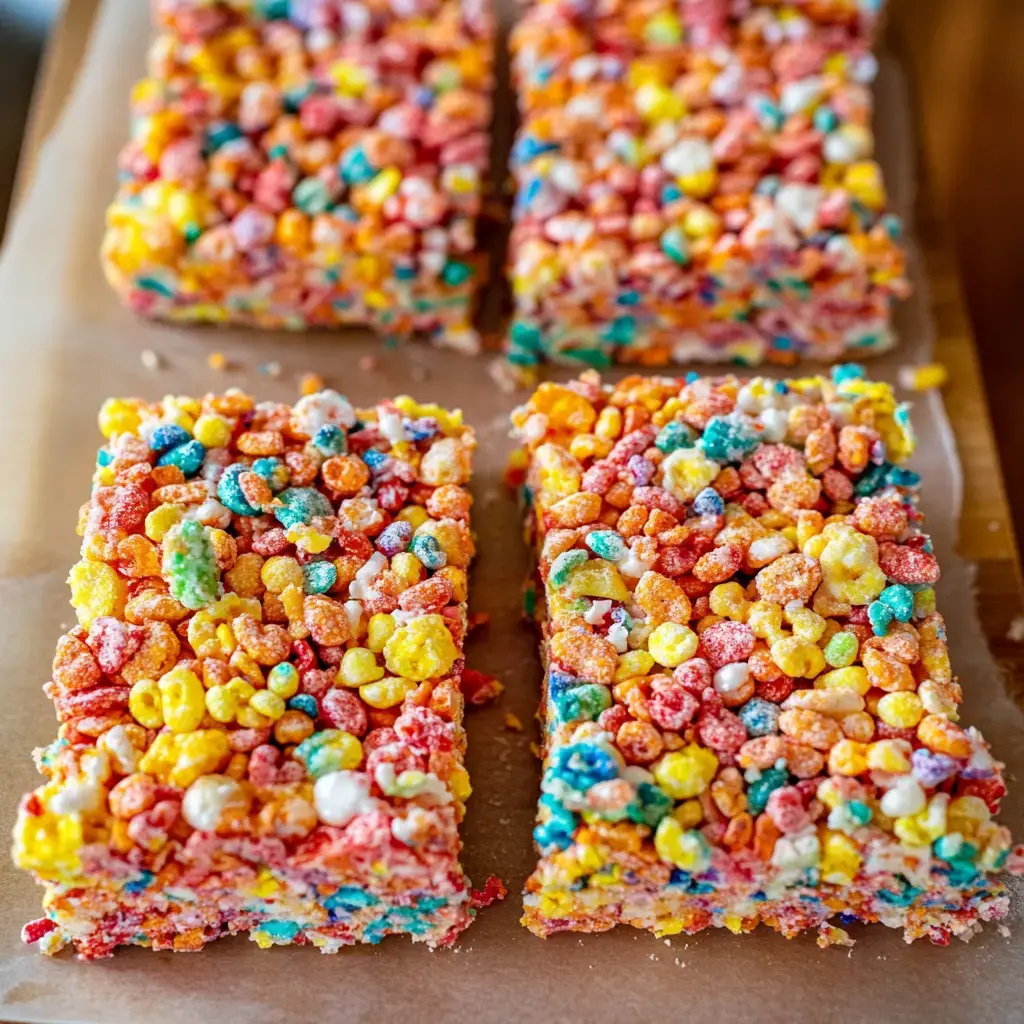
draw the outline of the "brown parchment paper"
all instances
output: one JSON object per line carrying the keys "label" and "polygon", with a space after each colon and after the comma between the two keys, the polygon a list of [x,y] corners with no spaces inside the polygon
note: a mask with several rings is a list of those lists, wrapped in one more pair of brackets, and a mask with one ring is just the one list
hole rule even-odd
{"label": "brown parchment paper", "polygon": [[[523,398],[499,392],[487,375],[487,362],[413,346],[389,353],[365,333],[301,336],[177,330],[143,323],[120,309],[103,282],[96,255],[115,176],[115,155],[126,134],[126,96],[144,64],[148,4],[143,0],[106,0],[76,91],[49,143],[0,261],[0,427],[3,495],[0,518],[0,833],[5,848],[19,794],[38,784],[29,751],[55,734],[53,710],[39,688],[49,675],[55,639],[73,617],[64,580],[77,555],[76,513],[89,488],[97,434],[95,412],[108,394],[195,393],[238,383],[267,398],[294,399],[297,374],[313,369],[358,403],[401,392],[462,406],[481,436],[474,487],[480,554],[473,576],[471,603],[492,615],[490,626],[470,644],[469,664],[500,676],[508,687],[501,703],[469,713],[469,765],[475,790],[465,828],[465,865],[477,883],[496,872],[511,890],[508,900],[484,911],[454,949],[433,954],[398,937],[324,958],[312,949],[259,950],[244,938],[222,940],[196,956],[130,949],[96,965],[43,957],[19,942],[20,925],[39,914],[40,891],[0,853],[0,1019],[20,1021],[160,1022],[441,1021],[685,1021],[750,1020],[1007,1022],[1024,1019],[1024,936],[1018,899],[1008,936],[992,925],[969,945],[905,947],[900,936],[882,927],[850,929],[858,943],[852,951],[819,950],[810,936],[789,942],[765,930],[740,938],[721,930],[665,941],[627,928],[599,936],[537,939],[518,926],[519,890],[534,861],[530,837],[539,773],[529,748],[540,676],[533,635],[519,625],[519,590],[527,565],[514,508],[501,489],[509,410]],[[980,725],[1008,766],[1011,791],[1002,817],[1024,837],[1024,785],[1013,787],[1024,761],[1024,728],[982,637],[973,603],[971,568],[953,553],[963,485],[955,445],[938,394],[916,397],[915,421],[922,443],[913,465],[925,475],[925,505],[944,571],[938,594],[949,625],[953,663],[965,687],[965,719]],[[913,194],[913,133],[899,68],[884,60],[878,91],[878,136],[897,210],[909,212]],[[900,311],[901,350],[871,363],[873,373],[891,379],[901,363],[927,359],[931,344],[926,287],[918,272],[916,297]],[[506,147],[512,118],[504,95],[496,118],[497,150]],[[219,376],[208,370],[205,357],[214,347],[226,353],[234,368]],[[159,352],[166,366],[154,374],[141,367],[139,351]],[[258,375],[258,364],[278,359],[284,371],[277,380]],[[504,730],[505,710],[529,724],[525,735]],[[363,354],[379,357],[372,373],[356,368]]]}

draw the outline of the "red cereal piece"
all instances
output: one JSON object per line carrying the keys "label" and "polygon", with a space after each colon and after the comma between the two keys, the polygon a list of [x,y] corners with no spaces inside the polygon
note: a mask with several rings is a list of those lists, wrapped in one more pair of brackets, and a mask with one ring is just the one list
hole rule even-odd
{"label": "red cereal piece", "polygon": [[882,543],[879,547],[879,565],[888,578],[898,583],[909,584],[932,584],[938,582],[941,574],[938,562],[933,554],[904,545],[892,543]]}
{"label": "red cereal piece", "polygon": [[504,690],[504,685],[494,676],[485,674],[473,669],[465,668],[461,676],[460,687],[468,704],[479,706],[489,703],[497,698]]}

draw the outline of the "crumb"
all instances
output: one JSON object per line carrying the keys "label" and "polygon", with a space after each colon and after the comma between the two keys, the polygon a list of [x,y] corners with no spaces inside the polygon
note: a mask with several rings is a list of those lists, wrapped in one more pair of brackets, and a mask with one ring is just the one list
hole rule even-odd
{"label": "crumb", "polygon": [[990,532],[996,532],[1000,529],[1000,525],[998,521],[993,520],[988,523],[988,528]]}
{"label": "crumb", "polygon": [[667,946],[671,946],[672,944],[671,939],[669,938],[665,938],[663,943]]}
{"label": "crumb", "polygon": [[227,365],[227,360],[224,354],[218,351],[214,351],[209,354],[207,358],[207,364],[210,369],[216,371],[222,371],[226,369]]}
{"label": "crumb", "polygon": [[1008,939],[1011,935],[1011,930],[1004,924],[999,924],[997,928],[998,931],[1001,936]]}
{"label": "crumb", "polygon": [[162,368],[163,362],[160,356],[152,350],[146,349],[140,353],[140,359],[143,366],[147,371],[154,372]]}
{"label": "crumb", "polygon": [[1024,642],[1024,615],[1017,615],[1011,622],[1006,635],[1008,640],[1017,643]]}
{"label": "crumb", "polygon": [[423,366],[416,365],[412,367],[410,372],[413,380],[418,383],[428,380],[430,376],[429,370]]}
{"label": "crumb", "polygon": [[273,361],[260,364],[257,371],[263,376],[276,377],[280,376],[282,370],[280,362]]}
{"label": "crumb", "polygon": [[301,395],[308,396],[323,390],[324,386],[324,380],[320,375],[313,373],[307,373],[302,375],[299,381],[299,388]]}
{"label": "crumb", "polygon": [[518,732],[523,732],[524,728],[520,719],[513,712],[506,712],[504,718],[505,728],[511,731]]}
{"label": "crumb", "polygon": [[376,357],[369,355],[360,358],[358,365],[360,369],[365,372],[371,372],[377,369],[378,363]]}
{"label": "crumb", "polygon": [[905,389],[919,392],[931,390],[942,387],[948,378],[948,371],[944,365],[937,363],[930,363],[921,365],[907,365],[900,367],[898,377],[900,385]]}
{"label": "crumb", "polygon": [[530,747],[531,752],[536,758],[540,759],[542,755],[540,747],[536,742],[531,742]]}

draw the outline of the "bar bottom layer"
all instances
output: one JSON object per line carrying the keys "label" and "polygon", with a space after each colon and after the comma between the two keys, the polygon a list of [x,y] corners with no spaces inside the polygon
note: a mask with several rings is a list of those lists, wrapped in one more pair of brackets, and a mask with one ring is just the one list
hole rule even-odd
{"label": "bar bottom layer", "polygon": [[919,893],[903,905],[894,901],[893,893],[832,887],[795,889],[778,899],[766,899],[761,892],[734,896],[711,892],[695,894],[670,888],[653,891],[636,886],[611,886],[599,889],[526,892],[522,924],[540,938],[566,931],[593,933],[607,931],[623,923],[662,937],[683,933],[692,935],[711,927],[724,927],[737,934],[751,932],[761,923],[791,939],[807,930],[819,929],[819,945],[850,943],[842,929],[829,926],[831,919],[838,918],[838,924],[875,923],[903,930],[906,943],[923,937],[945,946],[953,936],[968,942],[984,923],[1003,919],[1009,912],[1009,898],[1002,885],[995,884],[970,890],[942,889]]}
{"label": "bar bottom layer", "polygon": [[[196,951],[217,938],[246,932],[262,948],[278,945],[313,945],[326,954],[357,943],[377,943],[390,934],[404,934],[433,948],[451,943],[471,922],[475,913],[468,888],[441,895],[418,891],[379,896],[360,886],[343,886],[327,894],[311,890],[308,895],[288,891],[260,896],[224,889],[205,890],[177,889],[142,894],[100,887],[51,890],[45,902],[47,917],[27,925],[22,937],[39,942],[42,951],[52,955],[71,943],[81,958],[90,960],[110,956],[118,946],[137,945],[155,950]],[[269,889],[276,883],[268,879],[264,884]]]}

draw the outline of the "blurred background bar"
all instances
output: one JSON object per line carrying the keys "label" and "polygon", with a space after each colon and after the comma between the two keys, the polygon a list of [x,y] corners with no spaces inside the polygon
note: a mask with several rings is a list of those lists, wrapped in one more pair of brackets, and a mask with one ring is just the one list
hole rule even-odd
{"label": "blurred background bar", "polygon": [[[922,167],[934,200],[934,213],[953,242],[979,350],[988,399],[1019,539],[1024,537],[1024,474],[1017,469],[1024,459],[1024,432],[1019,428],[1024,381],[1024,344],[1019,337],[1024,317],[1024,298],[1020,268],[1024,261],[1024,204],[1019,197],[1024,175],[1024,150],[1017,127],[1024,118],[1024,0],[888,0],[888,43],[904,60],[918,106]],[[62,13],[57,80],[61,89],[75,73],[98,0],[0,0],[0,236],[12,188],[38,64],[49,30]],[[51,125],[33,124],[36,138]]]}

